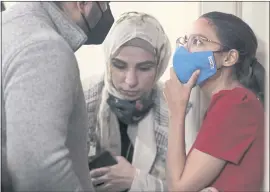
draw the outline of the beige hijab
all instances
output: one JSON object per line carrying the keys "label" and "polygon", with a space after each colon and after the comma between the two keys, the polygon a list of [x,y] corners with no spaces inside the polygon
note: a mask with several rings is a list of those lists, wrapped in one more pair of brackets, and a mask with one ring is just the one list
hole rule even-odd
{"label": "beige hijab", "polygon": [[105,78],[105,85],[109,92],[111,94],[121,99],[122,97],[114,88],[112,84],[111,75],[111,70],[110,72],[111,65],[110,61],[112,57],[117,53],[122,46],[128,45],[133,46],[137,46],[151,52],[150,48],[146,43],[142,43],[139,39],[146,41],[154,50],[158,65],[156,77],[156,82],[162,76],[168,65],[169,60],[171,55],[171,46],[168,38],[159,22],[152,16],[148,14],[144,13],[136,12],[126,12],[120,16],[120,17],[115,23],[107,37],[104,43],[104,49],[106,65]]}
{"label": "beige hijab", "polygon": [[[106,69],[104,79],[104,87],[102,91],[102,98],[100,103],[100,107],[98,111],[97,126],[97,132],[100,138],[100,143],[102,147],[119,154],[119,149],[121,145],[119,139],[119,127],[117,118],[113,112],[112,113],[108,104],[107,105],[107,100],[109,93],[123,100],[123,96],[113,87],[111,76],[111,65],[110,60],[119,51],[121,47],[127,45],[140,47],[148,51],[152,51],[156,58],[157,62],[157,72],[155,82],[157,82],[167,68],[171,53],[171,46],[168,38],[159,22],[152,16],[145,13],[135,12],[127,12],[122,14],[112,27],[104,43],[104,49],[106,65]],[[149,121],[153,121],[153,119],[149,119]],[[140,126],[140,121],[137,125]]]}

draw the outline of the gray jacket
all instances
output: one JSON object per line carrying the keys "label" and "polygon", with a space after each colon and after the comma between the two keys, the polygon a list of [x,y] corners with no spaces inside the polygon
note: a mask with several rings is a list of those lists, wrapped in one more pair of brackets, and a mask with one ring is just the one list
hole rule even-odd
{"label": "gray jacket", "polygon": [[6,146],[5,146],[7,162],[16,191],[93,191],[87,164],[87,115],[78,66],[74,53],[85,41],[87,37],[81,29],[64,15],[53,2],[21,2],[3,13],[2,18],[2,80],[1,84],[3,93],[2,101],[4,102],[5,122],[0,128],[6,133]]}

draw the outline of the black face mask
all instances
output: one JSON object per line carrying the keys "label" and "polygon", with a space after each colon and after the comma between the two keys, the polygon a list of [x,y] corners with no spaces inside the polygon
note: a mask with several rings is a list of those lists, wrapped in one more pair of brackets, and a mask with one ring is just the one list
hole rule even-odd
{"label": "black face mask", "polygon": [[103,13],[98,3],[96,4],[98,5],[100,12],[101,10],[102,15],[100,19],[93,29],[91,29],[84,14],[81,13],[83,19],[88,29],[88,33],[87,36],[88,38],[86,42],[85,41],[85,45],[95,44],[96,45],[102,44],[106,37],[110,29],[114,22],[114,18],[111,12],[109,5],[108,6],[107,10],[104,12]]}
{"label": "black face mask", "polygon": [[110,94],[108,99],[107,102],[111,109],[116,115],[120,121],[128,125],[138,123],[149,111],[152,108],[153,104],[153,100],[151,97],[148,99],[142,99],[134,101],[130,101],[119,99]]}

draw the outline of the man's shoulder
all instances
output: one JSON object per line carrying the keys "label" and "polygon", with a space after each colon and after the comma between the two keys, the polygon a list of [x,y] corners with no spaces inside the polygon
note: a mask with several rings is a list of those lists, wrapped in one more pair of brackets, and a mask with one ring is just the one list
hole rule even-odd
{"label": "man's shoulder", "polygon": [[14,44],[12,44],[6,41],[2,43],[2,51],[3,55],[2,60],[3,61],[2,65],[4,70],[10,66],[14,64],[15,60],[18,63],[22,63],[26,60],[30,61],[34,59],[36,63],[36,67],[43,65],[49,66],[70,68],[72,67],[75,71],[77,61],[75,56],[72,50],[68,45],[61,37],[54,34],[49,31],[43,30],[45,31],[39,31],[40,33],[35,32],[27,39],[22,39],[21,42],[19,37],[15,37],[9,38]]}
{"label": "man's shoulder", "polygon": [[[2,43],[3,55],[7,57],[11,56],[11,57],[23,50],[27,49],[28,47],[41,46],[52,47],[52,49],[45,49],[43,50],[53,51],[56,49],[59,51],[73,52],[64,39],[55,29],[52,22],[48,16],[38,5],[38,3],[22,3],[22,7],[16,7],[10,10],[4,15],[2,23]],[[28,8],[24,13],[20,10],[24,7]],[[35,6],[34,8],[30,6]],[[36,10],[30,10],[35,9]]]}
{"label": "man's shoulder", "polygon": [[[7,29],[17,29],[15,27],[8,27],[4,32],[3,36],[2,49],[3,56],[2,59],[2,66],[4,77],[8,77],[10,75],[15,76],[22,75],[30,69],[34,70],[35,73],[40,73],[42,76],[42,78],[52,78],[54,77],[59,79],[61,78],[63,79],[69,76],[69,80],[70,82],[75,79],[79,79],[79,70],[77,65],[77,61],[73,51],[69,46],[67,42],[55,31],[51,28],[47,27],[43,28],[38,27],[34,27],[31,34],[28,29],[24,29],[17,33],[16,31],[9,34]],[[18,28],[19,31],[22,28]]]}
{"label": "man's shoulder", "polygon": [[[3,32],[3,36],[7,39],[2,41],[4,46],[3,49],[7,51],[18,52],[21,50],[23,50],[28,47],[39,46],[46,46],[46,47],[50,46],[54,49],[47,49],[48,50],[58,49],[62,51],[65,50],[69,52],[73,53],[72,49],[68,46],[67,42],[55,31],[53,29],[47,28],[41,29],[43,28],[35,28],[35,30],[31,32],[26,29],[19,28],[20,32],[16,34],[9,34],[9,32]],[[16,30],[16,28],[13,29]],[[41,50],[36,50],[39,51]]]}
{"label": "man's shoulder", "polygon": [[[2,64],[4,70],[15,63],[12,62],[20,60],[23,62],[24,57],[28,60],[35,59],[36,61],[36,64],[44,65],[44,62],[47,67],[54,65],[54,67],[66,68],[76,70],[76,65],[77,61],[73,51],[61,36],[51,29],[47,28],[42,29],[40,28],[35,28],[37,29],[26,37],[22,30],[17,36],[13,34],[9,34],[5,33],[4,36],[7,38],[2,43],[3,63]],[[25,31],[26,35],[28,33],[26,29]],[[38,58],[40,58],[40,60],[36,60]],[[38,67],[38,65],[35,66]]]}

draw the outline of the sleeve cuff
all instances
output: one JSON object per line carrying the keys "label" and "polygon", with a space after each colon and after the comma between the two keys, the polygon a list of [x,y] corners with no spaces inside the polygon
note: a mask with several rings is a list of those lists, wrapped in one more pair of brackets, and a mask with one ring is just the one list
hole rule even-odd
{"label": "sleeve cuff", "polygon": [[152,191],[160,191],[158,192],[164,191],[164,186],[162,180],[158,179],[151,175],[136,168],[136,172],[132,183],[130,188],[129,192],[135,192]]}

